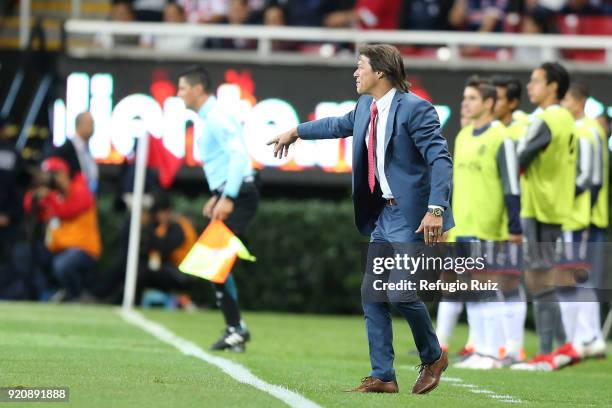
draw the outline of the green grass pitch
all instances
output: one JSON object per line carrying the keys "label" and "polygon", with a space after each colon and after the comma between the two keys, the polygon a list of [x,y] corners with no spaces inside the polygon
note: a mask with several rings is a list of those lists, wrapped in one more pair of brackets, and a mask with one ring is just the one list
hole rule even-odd
{"label": "green grass pitch", "polygon": [[[186,356],[140,329],[125,322],[114,308],[96,306],[17,303],[0,303],[0,387],[19,386],[41,387],[70,386],[70,403],[0,403],[7,406],[62,407],[278,407],[287,405],[264,392],[237,382],[217,368],[193,357]],[[585,362],[553,373],[514,372],[507,369],[491,371],[474,371],[449,368],[445,375],[462,383],[445,381],[433,392],[425,396],[412,396],[409,391],[418,373],[413,368],[418,362],[416,356],[408,352],[414,348],[408,325],[396,317],[394,327],[397,375],[401,393],[393,395],[347,394],[342,391],[356,386],[369,370],[364,324],[361,317],[299,315],[264,313],[244,313],[253,337],[244,354],[220,353],[221,356],[242,364],[264,381],[286,387],[325,407],[399,407],[414,406],[483,407],[516,405],[542,407],[610,406],[612,399],[612,359]],[[178,335],[199,345],[205,350],[218,336],[223,325],[220,313],[213,311],[201,311],[194,313],[155,311],[144,311],[145,317],[163,325]],[[466,327],[457,328],[451,350],[457,350],[465,340]],[[526,340],[528,355],[534,352],[535,336],[529,332]],[[521,403],[504,402],[491,396],[510,396]]]}

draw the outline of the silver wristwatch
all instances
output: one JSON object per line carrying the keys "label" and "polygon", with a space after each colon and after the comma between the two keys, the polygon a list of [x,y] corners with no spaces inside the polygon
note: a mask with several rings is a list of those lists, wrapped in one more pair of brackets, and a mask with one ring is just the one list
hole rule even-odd
{"label": "silver wristwatch", "polygon": [[445,210],[439,207],[429,207],[427,211],[435,216],[440,217],[443,215],[444,211]]}

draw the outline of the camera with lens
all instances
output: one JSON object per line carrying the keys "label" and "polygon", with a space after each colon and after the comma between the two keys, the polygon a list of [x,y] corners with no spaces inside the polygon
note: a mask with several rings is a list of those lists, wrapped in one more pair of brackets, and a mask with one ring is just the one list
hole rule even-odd
{"label": "camera with lens", "polygon": [[41,170],[37,169],[32,171],[32,175],[30,188],[35,189],[41,187],[45,187],[51,190],[59,190],[60,188],[58,183],[56,174],[53,172],[45,172]]}

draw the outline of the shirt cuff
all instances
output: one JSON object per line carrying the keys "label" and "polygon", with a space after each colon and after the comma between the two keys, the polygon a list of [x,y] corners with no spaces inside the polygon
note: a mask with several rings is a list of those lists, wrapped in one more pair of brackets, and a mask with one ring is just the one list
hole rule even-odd
{"label": "shirt cuff", "polygon": [[445,208],[441,206],[437,205],[428,205],[428,208],[431,209],[442,209],[440,210],[445,211]]}

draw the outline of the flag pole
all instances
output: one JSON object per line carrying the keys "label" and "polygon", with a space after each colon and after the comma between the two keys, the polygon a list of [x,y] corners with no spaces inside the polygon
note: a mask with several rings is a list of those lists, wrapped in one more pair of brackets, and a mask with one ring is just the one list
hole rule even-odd
{"label": "flag pole", "polygon": [[123,304],[122,307],[124,311],[132,309],[134,301],[138,264],[140,242],[142,205],[144,189],[146,170],[150,134],[146,133],[139,137],[135,161],[135,172],[131,211],[128,249],[127,264],[124,288]]}

